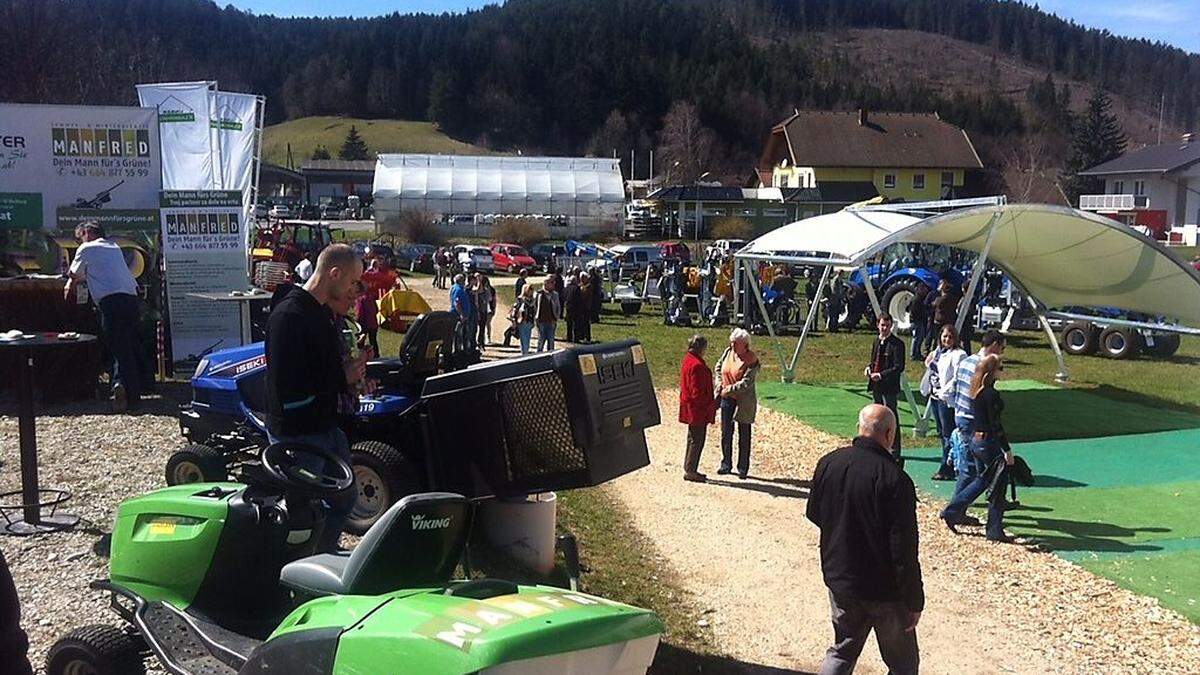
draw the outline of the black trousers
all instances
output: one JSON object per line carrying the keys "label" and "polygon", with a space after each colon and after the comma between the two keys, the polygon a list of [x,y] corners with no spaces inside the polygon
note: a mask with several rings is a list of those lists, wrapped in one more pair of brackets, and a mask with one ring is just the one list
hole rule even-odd
{"label": "black trousers", "polygon": [[684,468],[685,474],[690,474],[698,472],[699,463],[706,439],[706,424],[688,425],[684,464]]}
{"label": "black trousers", "polygon": [[919,651],[915,629],[907,632],[908,616],[907,608],[900,602],[866,601],[835,596],[831,590],[829,596],[834,634],[834,644],[829,648],[819,671],[820,675],[848,675],[853,672],[858,659],[870,633],[875,632],[881,657],[892,675],[917,675],[919,667]]}
{"label": "black trousers", "polygon": [[739,423],[734,420],[737,407],[736,399],[722,398],[720,402],[721,436],[721,446],[722,452],[721,469],[732,470],[732,450],[734,430],[737,426],[738,446],[737,472],[743,474],[748,473],[750,460],[751,436],[752,423]]}
{"label": "black trousers", "polygon": [[118,383],[124,385],[129,402],[136,401],[145,390],[141,381],[144,368],[140,361],[142,354],[139,342],[138,327],[140,316],[140,301],[137,296],[121,293],[114,293],[103,298],[99,303],[101,318],[101,325],[106,343],[114,359],[111,371],[111,381],[114,386]]}
{"label": "black trousers", "polygon": [[575,342],[591,342],[591,327],[590,316],[580,313],[571,318],[574,325],[573,337]]}
{"label": "black trousers", "polygon": [[13,675],[32,675],[32,668],[27,658],[28,642],[27,635],[20,625],[20,607],[17,592],[7,563],[1,550],[0,553],[0,669]]}
{"label": "black trousers", "polygon": [[893,453],[899,459],[901,450],[901,431],[899,423],[898,404],[898,392],[886,393],[882,393],[876,390],[872,392],[874,403],[884,405],[890,409],[895,416],[897,427],[892,446]]}

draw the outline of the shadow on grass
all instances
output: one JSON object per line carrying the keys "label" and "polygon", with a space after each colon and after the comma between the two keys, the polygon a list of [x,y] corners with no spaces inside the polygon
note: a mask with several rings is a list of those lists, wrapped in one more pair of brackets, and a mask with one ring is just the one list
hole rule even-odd
{"label": "shadow on grass", "polygon": [[1172,531],[1168,527],[1127,527],[1109,523],[1080,521],[1024,514],[1020,511],[1035,511],[1027,506],[1009,512],[1005,519],[1008,524],[1021,529],[1022,534],[1034,538],[1047,549],[1063,552],[1089,552],[1126,553],[1160,551],[1162,547],[1151,544],[1140,544],[1123,541],[1134,538],[1140,533],[1166,534]]}
{"label": "shadow on grass", "polygon": [[737,660],[731,657],[700,653],[662,642],[659,647],[652,665],[648,672],[655,675],[668,675],[681,673],[768,675],[809,675],[811,671],[798,670],[774,667]]}

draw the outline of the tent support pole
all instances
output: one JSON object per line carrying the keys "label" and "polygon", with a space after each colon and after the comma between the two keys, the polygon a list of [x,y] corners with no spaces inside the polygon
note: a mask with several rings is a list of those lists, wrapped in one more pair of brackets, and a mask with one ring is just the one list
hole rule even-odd
{"label": "tent support pole", "polygon": [[[909,381],[906,375],[903,371],[900,375],[901,387],[909,404],[910,408],[914,413],[914,437],[923,438],[928,434],[928,420],[926,416],[917,412],[919,409]],[[883,312],[872,284],[867,266],[863,265],[860,269],[861,274],[867,294],[877,317],[882,316]]]}
{"label": "tent support pole", "polygon": [[1064,384],[1069,380],[1069,374],[1062,351],[1054,332],[1050,326],[1043,310],[1039,308],[1032,298],[1027,297],[1028,302],[1037,316],[1040,325],[1045,333],[1057,360],[1058,367],[1058,371],[1055,375],[1055,381]]}
{"label": "tent support pole", "polygon": [[979,280],[986,265],[986,261],[990,250],[1001,214],[998,210],[991,218],[988,227],[988,233],[983,247],[973,268],[968,287],[960,302],[956,320],[956,332],[961,335],[968,308],[973,299]]}
{"label": "tent support pole", "polygon": [[744,260],[743,264],[749,284],[753,293],[758,307],[762,315],[764,323],[768,331],[771,341],[780,363],[781,370],[785,370],[787,364],[779,344],[777,338],[773,325],[767,312],[757,278],[753,271]]}
{"label": "tent support pole", "polygon": [[815,320],[817,309],[821,301],[831,270],[831,266],[825,266],[820,281],[806,317],[806,320],[789,364],[784,372],[783,379],[786,383],[794,381],[794,371],[799,357],[802,351],[805,340]]}

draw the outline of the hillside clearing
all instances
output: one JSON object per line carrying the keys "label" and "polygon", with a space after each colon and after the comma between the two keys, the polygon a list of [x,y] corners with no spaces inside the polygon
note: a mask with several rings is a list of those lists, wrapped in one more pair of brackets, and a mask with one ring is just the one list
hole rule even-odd
{"label": "hillside clearing", "polygon": [[417,121],[321,116],[299,118],[264,128],[263,158],[265,162],[286,166],[288,144],[290,143],[294,165],[298,167],[301,162],[310,157],[317,146],[324,146],[335,159],[351,125],[355,126],[371,153],[390,152],[481,155],[490,154],[489,150],[453,139],[443,133],[433,123]]}

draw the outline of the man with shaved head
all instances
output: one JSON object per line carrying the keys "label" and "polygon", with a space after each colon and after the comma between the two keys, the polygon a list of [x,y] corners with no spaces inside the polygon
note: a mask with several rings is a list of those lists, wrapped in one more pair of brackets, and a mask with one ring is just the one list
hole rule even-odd
{"label": "man with shaved head", "polygon": [[898,428],[896,417],[886,405],[872,404],[859,411],[858,434],[851,445],[831,452],[820,459],[814,472],[806,517],[820,528],[820,551],[823,576],[828,589],[835,636],[820,669],[822,675],[852,673],[869,633],[874,629],[882,658],[892,674],[918,673],[919,655],[915,629],[925,604],[918,553],[915,487],[889,451]]}
{"label": "man with shaved head", "polygon": [[[342,356],[340,320],[350,312],[359,291],[363,267],[362,259],[346,244],[333,244],[321,251],[312,274],[302,286],[290,284],[279,285],[272,298],[266,339],[267,379],[267,424],[270,443],[297,442],[330,449],[350,462],[348,441],[338,424],[338,398],[350,392],[364,378],[366,361],[374,355],[364,349],[358,358],[346,360]],[[355,501],[358,486],[352,485],[344,491],[326,500],[330,508],[317,550],[324,552],[336,551],[340,533]]]}

